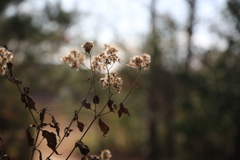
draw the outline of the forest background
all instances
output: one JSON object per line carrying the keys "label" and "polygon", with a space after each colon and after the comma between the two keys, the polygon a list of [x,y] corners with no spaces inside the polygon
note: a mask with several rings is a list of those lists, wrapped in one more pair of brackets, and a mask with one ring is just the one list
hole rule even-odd
{"label": "forest background", "polygon": [[[109,125],[111,129],[107,137],[103,137],[98,128],[93,128],[86,140],[93,153],[97,153],[101,150],[107,148],[113,152],[113,159],[187,160],[197,159],[235,160],[240,158],[240,8],[240,0],[183,0],[167,2],[163,0],[121,1],[65,1],[4,0],[0,0],[0,45],[7,45],[14,53],[14,64],[16,77],[22,80],[26,86],[30,86],[32,95],[36,102],[38,108],[48,107],[60,122],[61,126],[65,127],[75,109],[80,103],[86,89],[84,84],[86,79],[78,72],[72,70],[62,64],[60,58],[72,49],[81,49],[81,44],[87,41],[93,41],[95,45],[94,52],[98,53],[103,49],[104,43],[114,45],[118,48],[122,58],[127,62],[129,57],[138,54],[147,53],[152,56],[151,69],[142,76],[139,87],[126,102],[132,117],[123,116],[120,120],[115,113],[109,117]],[[17,89],[1,75],[0,80],[0,135],[4,140],[4,150],[14,159],[28,159],[30,152],[25,135],[25,131],[29,124],[30,118],[20,101]],[[123,78],[126,89],[134,79],[134,71],[126,67],[118,67],[119,73]],[[69,145],[74,144],[74,138],[69,138]],[[85,111],[87,119],[89,111]],[[74,153],[77,158],[80,153]],[[67,148],[62,147],[60,151]],[[79,134],[76,130],[75,135]]]}

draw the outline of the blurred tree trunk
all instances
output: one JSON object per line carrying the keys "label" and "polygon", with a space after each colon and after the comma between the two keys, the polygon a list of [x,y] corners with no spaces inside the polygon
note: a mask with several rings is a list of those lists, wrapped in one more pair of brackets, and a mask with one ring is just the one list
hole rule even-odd
{"label": "blurred tree trunk", "polygon": [[194,25],[195,17],[195,8],[196,0],[186,0],[189,5],[189,16],[187,30],[188,39],[187,46],[187,56],[185,66],[186,72],[188,72],[192,56],[192,37]]}
{"label": "blurred tree trunk", "polygon": [[158,47],[159,38],[157,33],[156,30],[156,12],[155,8],[156,0],[152,0],[151,2],[151,6],[150,10],[151,14],[151,18],[152,34],[151,32],[150,38],[149,45],[151,45],[152,51],[152,65],[150,71],[150,81],[151,79],[149,90],[149,101],[150,114],[149,127],[149,146],[150,148],[149,159],[154,160],[154,159],[158,159],[162,153],[162,148],[160,148],[158,136],[157,128],[159,127],[158,119],[157,118],[156,113],[160,110],[159,105],[159,98],[158,91],[153,87],[157,88],[158,86],[158,82],[159,78],[158,73],[160,72],[161,68],[160,64],[161,60],[161,53],[159,48]]}
{"label": "blurred tree trunk", "polygon": [[[160,37],[157,30],[157,19],[156,6],[157,0],[152,0],[150,9],[151,17],[151,27],[152,27],[149,40],[147,44],[150,51],[152,57],[151,68],[149,72],[149,76],[148,77],[150,81],[148,91],[148,96],[149,95],[148,99],[150,112],[149,123],[149,150],[150,150],[148,158],[152,160],[167,159],[171,159],[174,155],[174,135],[171,122],[173,118],[174,114],[172,106],[172,98],[174,89],[172,89],[171,78],[171,74],[167,71],[165,71],[162,62],[162,53],[160,47]],[[166,129],[159,131],[160,127]],[[161,138],[161,134],[163,137]],[[163,127],[160,126],[163,125]]]}

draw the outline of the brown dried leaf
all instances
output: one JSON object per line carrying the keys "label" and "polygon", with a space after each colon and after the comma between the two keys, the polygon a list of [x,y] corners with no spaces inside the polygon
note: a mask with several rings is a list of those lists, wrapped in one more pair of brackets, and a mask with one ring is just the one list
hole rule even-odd
{"label": "brown dried leaf", "polygon": [[28,140],[28,144],[29,146],[33,146],[34,142],[34,137],[33,139],[29,131],[29,129],[30,128],[29,126],[25,132]]}
{"label": "brown dried leaf", "polygon": [[42,130],[42,136],[47,139],[47,146],[53,150],[57,155],[62,155],[60,154],[56,151],[56,147],[57,143],[56,136],[53,132],[49,132],[45,130]]}
{"label": "brown dried leaf", "polygon": [[95,104],[99,104],[100,100],[98,96],[96,94],[93,99],[93,103]]}
{"label": "brown dried leaf", "polygon": [[113,101],[111,100],[108,101],[108,106],[111,112],[114,112],[114,110],[112,106],[113,105]]}
{"label": "brown dried leaf", "polygon": [[129,117],[130,115],[130,114],[127,108],[126,109],[122,103],[120,105],[120,109],[118,111],[119,119],[122,115],[122,113],[127,114]]}
{"label": "brown dried leaf", "polygon": [[26,98],[28,103],[27,103],[29,108],[32,109],[37,110],[35,107],[35,102],[29,95],[25,95]]}
{"label": "brown dried leaf", "polygon": [[128,114],[126,115],[130,116],[130,114],[127,108],[123,108],[123,113]]}
{"label": "brown dried leaf", "polygon": [[11,82],[19,85],[23,84],[21,83],[23,82],[9,75],[5,74],[6,78]]}
{"label": "brown dried leaf", "polygon": [[104,137],[108,132],[110,128],[99,118],[99,120],[98,125],[99,125],[101,130],[104,134],[103,133]]}
{"label": "brown dried leaf", "polygon": [[85,125],[81,122],[77,121],[77,125],[79,130],[81,131],[79,132],[83,132],[84,128]]}
{"label": "brown dried leaf", "polygon": [[40,119],[41,123],[43,123],[46,111],[46,108],[43,108],[40,112]]}
{"label": "brown dried leaf", "polygon": [[74,131],[68,127],[67,126],[64,130],[64,133],[67,138],[70,134],[70,132]]}
{"label": "brown dried leaf", "polygon": [[85,108],[90,109],[91,109],[91,104],[86,101],[86,100],[85,98],[82,102],[82,104]]}
{"label": "brown dried leaf", "polygon": [[56,131],[59,138],[60,138],[60,130],[59,123],[56,121],[54,116],[52,115],[51,114],[52,118],[52,120],[53,126],[51,123],[50,125],[53,129],[54,127]]}
{"label": "brown dried leaf", "polygon": [[76,147],[78,147],[81,153],[81,154],[86,155],[90,152],[90,150],[87,145],[86,145],[81,141],[77,141],[75,144]]}
{"label": "brown dried leaf", "polygon": [[119,119],[121,117],[123,112],[121,108],[118,110]]}

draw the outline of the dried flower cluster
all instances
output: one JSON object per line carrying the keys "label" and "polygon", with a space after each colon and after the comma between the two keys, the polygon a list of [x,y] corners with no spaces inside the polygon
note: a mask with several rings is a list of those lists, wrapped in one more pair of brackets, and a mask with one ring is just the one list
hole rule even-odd
{"label": "dried flower cluster", "polygon": [[82,45],[82,49],[83,47],[84,51],[90,54],[91,50],[94,45],[93,42],[87,42],[83,44]]}
{"label": "dried flower cluster", "polygon": [[102,151],[100,156],[96,155],[89,155],[85,156],[80,160],[110,160],[112,156],[111,152],[108,150],[106,149]]}
{"label": "dried flower cluster", "polygon": [[109,151],[111,150],[106,150],[106,149],[102,151],[100,157],[101,160],[110,160],[110,159],[112,156],[111,152]]}
{"label": "dried flower cluster", "polygon": [[4,75],[6,71],[7,63],[11,61],[13,57],[13,56],[12,52],[8,50],[8,49],[4,47],[0,47],[0,74]]}
{"label": "dried flower cluster", "polygon": [[102,70],[106,70],[109,64],[110,65],[116,63],[114,62],[119,62],[120,64],[121,60],[116,54],[118,52],[117,48],[114,47],[109,45],[105,44],[105,52],[99,54],[93,57],[93,60],[91,64],[92,66],[92,70],[97,70],[101,71]]}
{"label": "dried flower cluster", "polygon": [[[60,137],[60,126],[53,115],[49,113],[47,108],[43,108],[42,110],[38,110],[33,99],[30,95],[30,87],[21,87],[22,82],[15,78],[12,71],[12,63],[9,63],[13,57],[12,52],[5,47],[0,47],[0,74],[5,74],[6,70],[8,70],[8,74],[6,74],[6,78],[11,82],[16,84],[21,94],[21,100],[29,110],[30,113],[35,123],[29,126],[25,132],[28,141],[28,145],[32,148],[31,160],[34,158],[35,151],[38,151],[40,155],[38,159],[42,159],[42,152],[38,149],[43,139],[47,139],[47,145],[53,152],[46,158],[49,159],[53,154],[60,155],[57,150],[65,138],[69,136],[72,131],[71,127],[74,121],[76,121],[79,131],[83,133],[80,139],[76,143],[66,159],[67,160],[69,159],[75,149],[78,148],[83,156],[80,160],[109,160],[113,156],[109,150],[103,150],[100,155],[89,155],[90,150],[86,144],[81,141],[88,132],[93,123],[98,119],[98,125],[104,136],[109,132],[110,128],[103,120],[101,116],[111,113],[118,109],[118,113],[119,119],[124,114],[130,116],[129,110],[124,106],[123,102],[126,100],[137,83],[138,75],[131,89],[124,98],[118,105],[112,100],[112,96],[116,93],[121,91],[123,82],[120,76],[119,78],[116,72],[110,72],[115,62],[121,62],[121,59],[117,55],[118,49],[112,46],[105,44],[105,51],[95,56],[92,56],[91,51],[94,44],[91,42],[87,42],[82,45],[83,50],[88,54],[91,68],[87,68],[84,63],[86,55],[82,54],[77,50],[73,50],[67,55],[60,59],[74,69],[79,70],[81,64],[91,71],[91,77],[87,79],[91,82],[86,98],[83,100],[81,105],[78,110],[75,110],[73,118],[70,123],[69,126],[64,129],[64,137]],[[104,89],[109,89],[109,97],[106,99],[107,103],[99,111],[96,106],[100,103],[100,98],[96,90],[96,77],[100,74],[94,71],[97,70],[101,72],[104,69],[106,74],[104,78],[100,78],[100,84],[102,84]],[[128,66],[135,68],[139,68],[139,72],[142,68],[145,70],[149,69],[149,66],[151,59],[149,55],[144,53],[143,55],[131,58]],[[78,117],[82,107],[93,110],[94,112],[94,118],[86,130],[83,122],[79,121]],[[50,115],[52,119],[51,123],[46,123],[45,115]],[[55,129],[54,133],[42,129],[47,126]],[[33,138],[30,131],[33,129],[37,131],[35,138]],[[91,109],[91,103],[89,100],[93,96],[93,101],[95,109]],[[40,117],[39,122],[32,112],[32,110],[36,111],[37,117]],[[0,155],[0,160],[5,158],[10,159],[8,155],[4,156]],[[115,89],[112,93],[110,89],[111,86]],[[39,142],[40,135],[42,135],[42,140]],[[95,95],[91,95],[92,90]],[[2,141],[1,136],[0,138],[0,144]],[[59,138],[59,144],[57,141]],[[0,147],[0,153],[1,151],[1,145]]]}
{"label": "dried flower cluster", "polygon": [[142,69],[143,68],[144,70],[148,70],[150,67],[151,58],[149,54],[143,53],[145,54],[143,54],[140,56],[136,56],[130,59],[130,61],[127,65],[131,67],[136,68]]}
{"label": "dried flower cluster", "polygon": [[100,79],[100,83],[102,84],[104,89],[108,88],[112,85],[116,90],[119,94],[122,87],[123,82],[121,78],[122,77],[117,77],[117,76],[116,72],[111,72],[113,73],[107,74],[106,73],[105,77]]}
{"label": "dried flower cluster", "polygon": [[62,60],[64,62],[68,63],[70,67],[77,70],[79,69],[81,64],[83,64],[84,61],[86,56],[82,54],[77,50],[75,50],[75,49],[71,51],[68,55],[63,57]]}

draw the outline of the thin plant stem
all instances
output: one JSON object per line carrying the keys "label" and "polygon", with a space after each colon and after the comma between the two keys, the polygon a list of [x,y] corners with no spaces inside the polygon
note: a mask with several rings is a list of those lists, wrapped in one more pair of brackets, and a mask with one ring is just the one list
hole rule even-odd
{"label": "thin plant stem", "polygon": [[[38,124],[30,108],[28,106],[29,113],[30,111],[31,116],[33,119],[35,124],[36,124],[38,132],[37,130],[37,132],[36,139],[35,137],[35,142],[33,147],[31,156],[31,160],[33,160],[34,154],[36,147],[36,143],[38,140],[39,135],[40,131],[38,128]],[[13,74],[13,71],[12,70],[8,71],[10,72],[10,75],[13,79],[17,87],[21,94],[24,94],[15,78]]]}
{"label": "thin plant stem", "polygon": [[141,70],[140,68],[137,76],[130,90],[126,96],[121,102],[120,104],[124,102],[129,96],[132,91],[137,83],[137,81],[139,77]]}
{"label": "thin plant stem", "polygon": [[[82,104],[79,109],[78,108],[77,112],[75,112],[74,116],[71,121],[67,128],[68,128],[63,137],[58,144],[57,143],[56,149],[60,146],[63,141],[67,136],[68,131],[72,125],[75,120],[75,118],[79,113],[81,110],[83,106]],[[85,98],[86,99],[87,99],[91,92],[93,86],[95,89],[94,78],[95,73],[96,72],[92,73],[93,80],[92,80],[87,94]],[[50,158],[54,153],[53,151],[47,158],[50,159]],[[90,65],[91,63],[91,53],[90,55]],[[91,68],[92,70],[92,65]]]}
{"label": "thin plant stem", "polygon": [[40,133],[40,129],[37,129],[37,135],[36,136],[34,145],[32,149],[31,160],[33,160],[34,154],[35,151],[37,147],[36,148],[36,143],[38,139]]}
{"label": "thin plant stem", "polygon": [[37,144],[36,149],[38,148],[44,139],[45,138],[42,138],[38,145]]}

